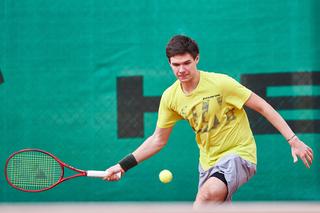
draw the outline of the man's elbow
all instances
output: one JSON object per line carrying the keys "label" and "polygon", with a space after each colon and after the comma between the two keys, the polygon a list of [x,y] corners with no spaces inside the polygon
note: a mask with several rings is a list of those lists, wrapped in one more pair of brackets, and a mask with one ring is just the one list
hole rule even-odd
{"label": "man's elbow", "polygon": [[257,106],[259,107],[256,107],[255,111],[262,115],[264,115],[265,111],[266,113],[266,108],[262,106]]}
{"label": "man's elbow", "polygon": [[159,149],[161,149],[167,144],[167,140],[164,139],[158,136],[154,135],[153,136],[153,142],[155,146]]}

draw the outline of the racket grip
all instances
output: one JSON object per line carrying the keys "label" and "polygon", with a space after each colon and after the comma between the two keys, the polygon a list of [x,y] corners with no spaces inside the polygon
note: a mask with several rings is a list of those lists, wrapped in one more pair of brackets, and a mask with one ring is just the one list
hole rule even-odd
{"label": "racket grip", "polygon": [[[87,176],[89,177],[93,177],[102,178],[108,175],[108,172],[106,171],[100,171],[92,170],[88,170],[87,172]],[[121,178],[121,174],[120,172],[116,174],[119,178]]]}

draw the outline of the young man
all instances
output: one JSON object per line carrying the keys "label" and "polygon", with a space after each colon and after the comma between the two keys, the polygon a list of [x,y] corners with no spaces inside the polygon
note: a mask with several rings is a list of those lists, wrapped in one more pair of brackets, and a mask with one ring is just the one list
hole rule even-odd
{"label": "young man", "polygon": [[227,75],[197,70],[197,65],[199,61],[199,49],[195,41],[186,36],[178,35],[172,38],[167,45],[166,52],[169,62],[174,74],[178,80],[169,87],[163,94],[160,103],[157,125],[154,133],[143,142],[135,151],[107,170],[109,174],[104,179],[110,181],[116,181],[121,178],[116,174],[120,172],[123,174],[129,169],[160,151],[166,144],[173,127],[178,120],[187,120],[196,134],[196,141],[200,150],[199,169],[199,187],[194,206],[215,202],[230,201],[233,193],[243,184],[249,180],[256,172],[256,146],[246,113],[242,105],[244,105],[258,112],[263,116],[280,132],[290,145],[294,162],[298,161],[297,156],[302,159],[306,167],[310,168],[313,158],[313,151],[298,138],[279,114],[263,99]]}

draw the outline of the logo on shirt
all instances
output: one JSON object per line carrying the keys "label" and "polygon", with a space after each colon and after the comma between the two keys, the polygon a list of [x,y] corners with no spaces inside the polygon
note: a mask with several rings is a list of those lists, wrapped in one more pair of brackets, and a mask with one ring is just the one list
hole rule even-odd
{"label": "logo on shirt", "polygon": [[209,96],[206,97],[203,97],[203,100],[211,99],[217,97],[221,95],[219,94],[215,95]]}

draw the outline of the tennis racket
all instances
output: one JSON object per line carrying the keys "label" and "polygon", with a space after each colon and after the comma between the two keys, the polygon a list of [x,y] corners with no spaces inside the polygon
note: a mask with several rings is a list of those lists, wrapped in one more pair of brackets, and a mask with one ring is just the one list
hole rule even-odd
{"label": "tennis racket", "polygon": [[[108,173],[108,171],[102,171],[90,170],[86,171],[75,168],[65,163],[60,160],[55,156],[45,151],[38,149],[24,149],[14,153],[7,159],[5,167],[5,175],[8,182],[11,186],[19,190],[27,192],[41,192],[50,189],[67,180],[78,177],[84,176],[101,178],[106,176]],[[65,167],[76,172],[73,176],[64,177],[65,173]],[[116,174],[120,179],[121,173]]]}

